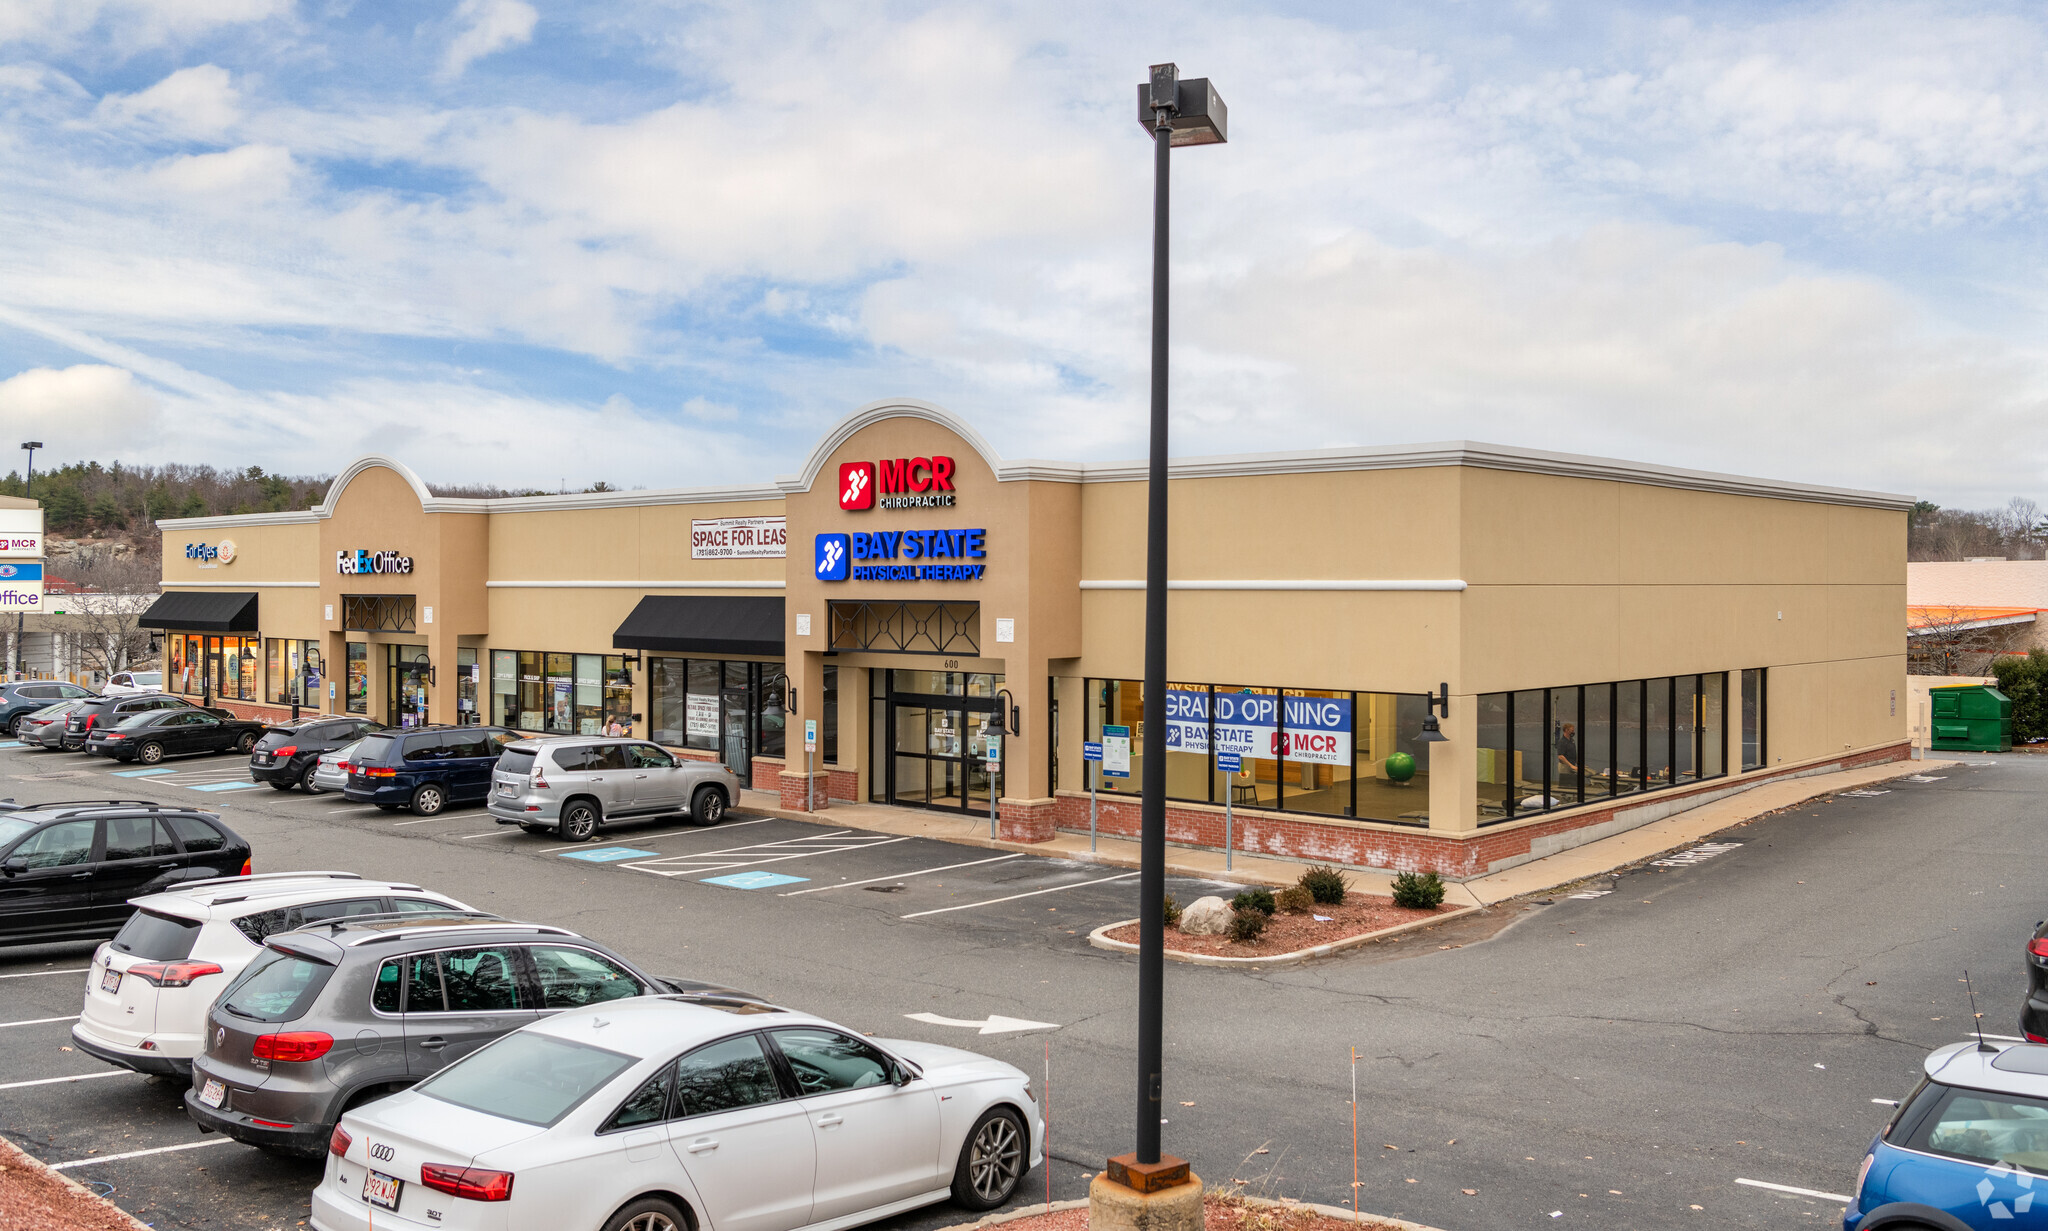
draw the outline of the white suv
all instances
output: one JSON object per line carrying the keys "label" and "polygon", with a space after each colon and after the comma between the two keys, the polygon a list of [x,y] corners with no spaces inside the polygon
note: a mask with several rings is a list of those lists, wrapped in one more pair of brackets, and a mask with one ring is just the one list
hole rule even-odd
{"label": "white suv", "polygon": [[133,671],[116,673],[101,688],[101,695],[125,695],[162,692],[163,674],[159,671]]}
{"label": "white suv", "polygon": [[206,1015],[214,999],[262,952],[265,937],[331,919],[389,914],[475,912],[453,898],[410,884],[366,880],[352,873],[309,871],[196,881],[174,891],[133,899],[137,910],[114,938],[100,946],[89,966],[82,1015],[70,1034],[77,1048],[108,1063],[146,1073],[190,1077],[192,1058],[202,1053]]}

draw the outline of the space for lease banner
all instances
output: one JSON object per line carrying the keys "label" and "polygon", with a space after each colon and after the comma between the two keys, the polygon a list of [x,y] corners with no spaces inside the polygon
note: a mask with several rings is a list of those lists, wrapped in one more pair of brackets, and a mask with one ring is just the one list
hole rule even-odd
{"label": "space for lease banner", "polygon": [[1314,697],[1280,696],[1264,693],[1216,693],[1212,699],[1207,691],[1169,690],[1167,697],[1167,750],[1176,752],[1209,753],[1213,717],[1214,749],[1256,759],[1272,759],[1285,743],[1284,757],[1291,761],[1347,766],[1351,759],[1352,708],[1349,697]]}
{"label": "space for lease banner", "polygon": [[786,517],[755,516],[692,520],[692,559],[786,558]]}

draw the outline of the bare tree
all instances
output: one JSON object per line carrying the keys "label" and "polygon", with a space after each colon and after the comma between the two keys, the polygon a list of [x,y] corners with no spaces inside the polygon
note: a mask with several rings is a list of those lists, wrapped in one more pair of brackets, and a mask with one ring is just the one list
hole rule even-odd
{"label": "bare tree", "polygon": [[1989,623],[1981,611],[1952,605],[1917,608],[1912,615],[1908,638],[1908,670],[1910,674],[1933,675],[1989,675],[1992,662],[2021,649],[2030,626],[2026,623]]}
{"label": "bare tree", "polygon": [[83,586],[83,592],[63,598],[82,657],[90,668],[106,676],[128,669],[148,655],[149,635],[139,627],[139,617],[152,602],[159,589],[159,560],[156,554],[125,550],[123,545],[102,545],[72,553],[62,566],[67,579]]}

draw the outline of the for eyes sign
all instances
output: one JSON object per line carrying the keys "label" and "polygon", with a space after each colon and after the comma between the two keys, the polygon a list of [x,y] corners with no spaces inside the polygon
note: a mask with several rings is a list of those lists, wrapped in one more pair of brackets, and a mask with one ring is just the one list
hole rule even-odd
{"label": "for eyes sign", "polygon": [[1281,696],[1263,693],[1210,693],[1205,690],[1169,690],[1167,697],[1167,751],[1203,754],[1213,751],[1235,753],[1245,758],[1266,759],[1282,756],[1291,761],[1348,766],[1351,759],[1352,706],[1349,697]]}

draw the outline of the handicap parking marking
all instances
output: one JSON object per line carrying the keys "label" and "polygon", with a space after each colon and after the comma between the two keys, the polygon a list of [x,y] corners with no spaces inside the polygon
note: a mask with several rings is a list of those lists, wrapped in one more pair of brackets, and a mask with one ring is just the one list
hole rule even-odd
{"label": "handicap parking marking", "polygon": [[117,771],[112,772],[110,776],[125,778],[137,778],[177,773],[173,768],[157,767],[137,770]]}
{"label": "handicap parking marking", "polygon": [[0,749],[9,749],[20,748],[26,746],[20,741],[0,741]]}
{"label": "handicap parking marking", "polygon": [[608,847],[564,853],[558,857],[600,863],[613,862],[644,857],[657,856],[658,852],[648,851],[625,847]]}
{"label": "handicap parking marking", "polygon": [[1123,874],[1105,877],[969,903],[906,914],[899,917],[906,920],[1003,903],[1087,886],[1126,881],[1139,876],[1140,872],[1130,872]]}
{"label": "handicap parking marking", "polygon": [[760,889],[795,883],[804,883],[808,878],[762,871],[753,871],[703,879],[701,883],[711,884],[740,889]]}
{"label": "handicap parking marking", "polygon": [[259,784],[244,780],[229,780],[219,782],[195,784],[181,784],[192,790],[206,792],[213,792],[256,788]]}
{"label": "handicap parking marking", "polygon": [[694,854],[675,855],[624,865],[632,869],[666,877],[690,876],[702,880],[705,873],[722,873],[729,869],[864,850],[911,840],[911,836],[892,836],[881,834],[865,834],[846,830]]}

